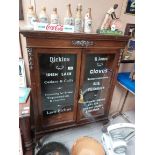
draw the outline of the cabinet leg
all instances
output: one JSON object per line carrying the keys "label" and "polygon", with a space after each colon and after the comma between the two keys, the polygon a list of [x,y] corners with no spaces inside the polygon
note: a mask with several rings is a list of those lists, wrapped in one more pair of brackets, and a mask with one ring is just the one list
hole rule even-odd
{"label": "cabinet leg", "polygon": [[24,145],[22,146],[24,146],[24,150],[27,150],[25,151],[30,150],[32,149],[32,138],[31,133],[30,122],[30,118],[28,117],[24,117],[19,119],[20,123],[19,121],[20,128],[22,135]]}

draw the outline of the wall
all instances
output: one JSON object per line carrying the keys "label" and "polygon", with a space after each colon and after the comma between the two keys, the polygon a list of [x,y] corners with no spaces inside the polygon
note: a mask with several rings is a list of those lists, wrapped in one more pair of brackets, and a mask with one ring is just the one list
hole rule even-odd
{"label": "wall", "polygon": [[[43,5],[44,7],[45,5],[49,18],[53,8],[55,7],[57,8],[61,23],[63,24],[63,20],[64,16],[66,13],[66,6],[69,2],[70,3],[72,8],[72,13],[74,17],[77,4],[81,2],[83,9],[82,13],[84,17],[84,15],[89,7],[92,8],[93,26],[93,32],[95,32],[98,27],[100,27],[102,22],[104,18],[104,16],[107,10],[116,3],[119,5],[119,6],[116,11],[117,18],[118,16],[122,22],[122,29],[124,32],[126,24],[127,23],[135,23],[134,19],[135,19],[133,15],[130,15],[124,14],[126,6],[127,0],[96,0],[98,1],[92,0],[44,0],[23,0],[23,5],[24,19],[26,19],[26,14],[28,6],[31,4],[34,6],[37,16],[38,15]],[[119,110],[121,106],[122,102],[121,101],[122,97],[124,94],[124,92],[120,91],[120,89],[116,87],[114,93],[113,99],[110,111],[111,115],[112,114]],[[25,37],[21,36],[22,47],[23,55],[25,61],[25,65],[27,76],[27,82],[29,86],[30,84],[30,79],[29,72],[27,55],[26,48],[26,42]],[[120,71],[124,70],[125,71],[126,69],[130,71],[133,66],[134,65],[128,64],[130,65],[121,65],[121,69]],[[19,24],[20,28],[23,28],[26,22],[26,20],[22,21],[20,21]],[[130,108],[130,102],[134,103],[133,102],[134,97],[130,96],[128,101],[129,105],[129,110]]]}
{"label": "wall", "polygon": [[[84,16],[86,12],[89,7],[92,8],[93,26],[93,31],[95,32],[98,27],[100,27],[102,21],[106,12],[113,4],[117,3],[119,6],[116,11],[117,16],[120,17],[122,8],[123,0],[96,0],[98,1],[92,0],[55,0],[57,1],[53,0],[31,0],[31,4],[36,4],[32,6],[34,6],[36,11],[36,14],[39,15],[40,11],[42,6],[45,6],[47,11],[47,15],[49,16],[49,19],[52,12],[52,10],[55,6],[58,10],[58,12],[60,19],[62,25],[64,16],[66,13],[66,5],[69,3],[71,3],[72,11],[73,16],[75,17],[76,11],[75,12],[78,3],[81,3],[83,8],[82,15]],[[27,9],[30,4],[30,1],[26,0],[23,0],[23,4],[24,8],[23,7],[24,13],[24,19],[26,19],[26,13]],[[22,25],[26,22],[20,22],[20,26],[24,26]]]}
{"label": "wall", "polygon": [[127,23],[129,23],[134,24],[135,22],[135,16],[133,15],[126,14],[124,13],[126,9],[127,1],[128,0],[123,0],[123,2],[121,12],[120,18],[122,22],[123,26],[122,24],[123,30],[124,31]]}
{"label": "wall", "polygon": [[[92,8],[93,26],[93,31],[95,32],[98,27],[100,27],[104,17],[107,10],[116,3],[118,4],[118,8],[116,10],[116,14],[121,20],[123,25],[122,30],[124,31],[127,22],[128,23],[135,23],[135,17],[132,15],[124,14],[127,2],[127,0],[96,0],[98,1],[92,0],[51,0],[23,0],[23,4],[24,18],[25,19],[26,19],[26,14],[28,6],[31,4],[34,6],[36,13],[38,16],[42,6],[45,6],[47,11],[47,15],[50,17],[52,10],[55,6],[58,10],[58,12],[60,19],[60,20],[63,25],[63,20],[64,16],[66,13],[66,6],[69,2],[70,3],[72,8],[72,13],[74,17],[75,15],[75,11],[78,3],[81,3],[83,8],[82,14],[84,15],[89,7]],[[20,22],[20,27],[24,26],[25,22],[25,20]]]}

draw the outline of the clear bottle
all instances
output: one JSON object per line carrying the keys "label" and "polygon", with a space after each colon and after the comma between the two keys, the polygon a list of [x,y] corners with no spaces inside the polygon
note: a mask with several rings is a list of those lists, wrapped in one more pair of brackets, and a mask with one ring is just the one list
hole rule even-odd
{"label": "clear bottle", "polygon": [[48,17],[46,13],[46,7],[42,7],[42,9],[39,15],[39,22],[44,23],[48,23]]}
{"label": "clear bottle", "polygon": [[51,24],[59,24],[59,19],[57,11],[57,8],[53,8],[53,11],[51,15]]}
{"label": "clear bottle", "polygon": [[81,11],[82,13],[82,5],[80,4],[78,4],[77,11],[75,19],[75,32],[82,32],[82,24],[83,26],[82,16]]}
{"label": "clear bottle", "polygon": [[74,18],[72,16],[71,8],[71,4],[68,4],[67,7],[67,13],[65,18],[64,19],[64,25],[74,25]]}
{"label": "clear bottle", "polygon": [[35,22],[37,22],[37,17],[33,9],[33,6],[29,6],[28,8],[27,15],[27,28],[33,29]]}
{"label": "clear bottle", "polygon": [[86,14],[85,13],[84,27],[84,32],[87,33],[91,33],[92,31],[92,19],[91,12],[91,8],[88,8],[88,10]]}

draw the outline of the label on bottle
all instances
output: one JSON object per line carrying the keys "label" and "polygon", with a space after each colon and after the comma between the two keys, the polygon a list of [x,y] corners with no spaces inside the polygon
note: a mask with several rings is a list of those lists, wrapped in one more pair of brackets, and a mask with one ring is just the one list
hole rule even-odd
{"label": "label on bottle", "polygon": [[64,25],[74,25],[74,18],[70,17],[66,17],[65,19],[64,17]]}
{"label": "label on bottle", "polygon": [[75,32],[82,32],[82,19],[80,18],[75,18]]}
{"label": "label on bottle", "polygon": [[39,17],[39,22],[44,23],[48,23],[48,21],[47,17],[41,17],[40,19]]}
{"label": "label on bottle", "polygon": [[34,24],[37,22],[37,18],[33,16],[28,16],[27,19],[27,26],[33,28]]}
{"label": "label on bottle", "polygon": [[92,20],[90,19],[86,19],[85,22],[84,28],[84,32],[86,32],[90,33],[92,30]]}
{"label": "label on bottle", "polygon": [[59,21],[57,17],[51,17],[51,24],[59,24]]}
{"label": "label on bottle", "polygon": [[31,23],[31,21],[32,17],[27,17],[27,25],[32,26]]}

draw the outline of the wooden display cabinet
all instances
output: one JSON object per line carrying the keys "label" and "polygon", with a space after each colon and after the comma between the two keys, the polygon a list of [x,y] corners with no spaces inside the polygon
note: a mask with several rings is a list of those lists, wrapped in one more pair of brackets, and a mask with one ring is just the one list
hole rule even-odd
{"label": "wooden display cabinet", "polygon": [[26,37],[30,73],[31,81],[32,95],[35,129],[35,138],[37,139],[43,136],[43,135],[52,131],[69,127],[85,124],[90,122],[102,120],[104,124],[108,122],[108,115],[116,80],[118,69],[121,59],[121,51],[127,44],[129,37],[125,36],[107,36],[96,34],[72,33],[62,33],[50,32],[30,31],[22,30],[20,33]]}

